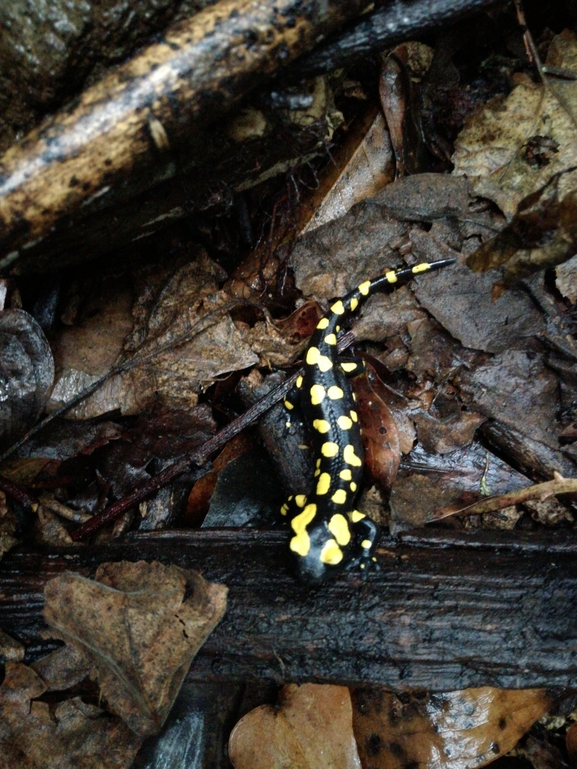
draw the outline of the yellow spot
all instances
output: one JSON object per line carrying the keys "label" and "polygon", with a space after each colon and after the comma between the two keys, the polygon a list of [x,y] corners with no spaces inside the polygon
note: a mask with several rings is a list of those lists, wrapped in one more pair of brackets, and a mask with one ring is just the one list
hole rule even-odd
{"label": "yellow spot", "polygon": [[357,363],[355,362],[341,362],[341,366],[342,370],[346,373],[350,373],[356,370],[357,368]]}
{"label": "yellow spot", "polygon": [[290,421],[286,421],[285,424],[286,428],[291,428],[292,424]]}
{"label": "yellow spot", "polygon": [[322,372],[325,372],[331,369],[333,365],[332,361],[326,356],[322,355],[317,347],[312,346],[308,349],[307,354],[305,359],[307,364],[312,365],[317,365]]}
{"label": "yellow spot", "polygon": [[337,315],[341,315],[344,314],[345,310],[344,306],[341,300],[339,300],[334,304],[330,308],[333,313]]}
{"label": "yellow spot", "polygon": [[343,457],[345,462],[350,465],[358,467],[362,467],[362,461],[355,453],[353,445],[348,444],[343,451]]}
{"label": "yellow spot", "polygon": [[311,400],[312,405],[319,405],[324,399],[326,395],[326,391],[324,387],[318,384],[314,384],[311,388],[310,392]]}
{"label": "yellow spot", "polygon": [[314,473],[314,477],[318,477],[319,476],[321,471],[319,470],[321,469],[316,469]]}
{"label": "yellow spot", "polygon": [[353,523],[357,523],[358,522],[366,517],[366,515],[361,512],[357,510],[353,510],[349,515],[350,518]]}
{"label": "yellow spot", "polygon": [[313,421],[313,428],[319,432],[319,433],[324,434],[330,431],[330,426],[329,422],[323,419],[317,419]]}
{"label": "yellow spot", "polygon": [[335,539],[329,539],[325,544],[320,554],[320,559],[323,563],[331,565],[337,565],[343,559],[343,554]]}
{"label": "yellow spot", "polygon": [[327,442],[322,445],[321,450],[321,454],[325,457],[330,458],[336,456],[339,452],[339,447],[336,443],[332,442]]}
{"label": "yellow spot", "polygon": [[361,295],[366,296],[369,294],[370,288],[370,281],[366,281],[364,282],[358,286],[358,289],[361,294]]}
{"label": "yellow spot", "polygon": [[310,539],[306,530],[308,525],[312,521],[316,514],[317,508],[316,504],[308,504],[301,513],[291,520],[291,526],[295,534],[290,543],[290,549],[298,554],[302,556],[306,556],[310,549]]}
{"label": "yellow spot", "polygon": [[356,395],[353,391],[352,393],[352,397],[353,401],[355,401],[356,403],[357,399]]}
{"label": "yellow spot", "polygon": [[349,430],[352,426],[352,421],[349,416],[343,415],[342,415],[337,419],[337,423],[340,428],[344,430]]}
{"label": "yellow spot", "polygon": [[324,341],[326,344],[331,345],[336,345],[337,343],[337,339],[335,334],[333,333],[332,333],[325,336]]}
{"label": "yellow spot", "polygon": [[351,481],[350,486],[351,491],[354,492],[357,490],[357,484],[353,481]]}
{"label": "yellow spot", "polygon": [[411,273],[416,274],[427,271],[430,269],[430,264],[426,263],[422,263],[416,265],[412,267]]}
{"label": "yellow spot", "polygon": [[316,468],[319,468],[321,464],[321,458],[317,458],[316,463]]}
{"label": "yellow spot", "polygon": [[351,410],[350,412],[350,416],[353,422],[357,422],[358,420],[358,415],[356,411],[355,410]]}
{"label": "yellow spot", "polygon": [[352,479],[352,475],[351,470],[347,468],[340,471],[339,476],[342,480],[349,481],[353,480]]}
{"label": "yellow spot", "polygon": [[340,546],[344,546],[348,545],[351,539],[351,535],[346,518],[341,514],[334,514],[331,518],[328,524],[328,529],[333,535]]}
{"label": "yellow spot", "polygon": [[316,495],[323,495],[327,493],[330,487],[330,477],[329,473],[325,472],[320,475],[318,481],[316,491]]}
{"label": "yellow spot", "polygon": [[304,507],[306,503],[306,497],[304,494],[300,494],[295,496],[295,502],[298,507],[304,508]]}
{"label": "yellow spot", "polygon": [[298,389],[300,389],[302,385],[303,379],[302,375],[299,375],[296,380],[295,384]]}
{"label": "yellow spot", "polygon": [[288,511],[289,507],[286,503],[281,506],[280,511],[282,515],[286,515]]}
{"label": "yellow spot", "polygon": [[373,543],[369,540],[366,539],[361,542],[361,546],[362,548],[367,550],[371,548],[372,544]]}
{"label": "yellow spot", "polygon": [[395,271],[390,271],[385,274],[386,280],[390,283],[395,283],[398,281],[398,277]]}
{"label": "yellow spot", "polygon": [[335,330],[337,333],[340,332],[341,328],[340,325],[336,325],[335,328]]}
{"label": "yellow spot", "polygon": [[345,504],[347,497],[345,489],[339,489],[335,491],[331,498],[335,504]]}
{"label": "yellow spot", "polygon": [[334,400],[339,400],[344,397],[344,393],[342,389],[336,385],[332,385],[327,392],[329,399]]}
{"label": "yellow spot", "polygon": [[327,317],[323,317],[318,323],[316,327],[317,329],[322,330],[326,329],[329,325],[329,321]]}
{"label": "yellow spot", "polygon": [[366,567],[367,566],[363,563],[362,562],[359,566],[360,569],[365,569]]}
{"label": "yellow spot", "polygon": [[355,311],[357,307],[359,302],[358,298],[354,297],[350,299],[350,307],[351,311]]}
{"label": "yellow spot", "polygon": [[307,351],[306,357],[305,359],[307,364],[311,365],[315,365],[317,363],[320,352],[317,347],[311,345]]}
{"label": "yellow spot", "polygon": [[294,408],[294,404],[293,404],[289,401],[285,399],[284,402],[285,408],[289,410],[291,410]]}

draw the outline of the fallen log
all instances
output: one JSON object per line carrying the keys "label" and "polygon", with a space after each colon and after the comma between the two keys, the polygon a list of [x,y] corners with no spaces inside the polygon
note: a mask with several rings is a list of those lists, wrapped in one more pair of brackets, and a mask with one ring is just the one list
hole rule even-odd
{"label": "fallen log", "polygon": [[286,0],[255,3],[251,0],[222,0],[169,29],[162,38],[83,93],[76,102],[30,132],[23,142],[7,151],[0,162],[0,252],[4,253],[0,270],[19,260],[20,248],[46,236],[59,219],[72,214],[88,201],[99,201],[135,171],[146,172],[147,166],[159,166],[159,157],[184,146],[194,147],[200,126],[214,121],[284,64],[311,49],[326,36],[366,9],[367,0],[341,0],[329,2]]}
{"label": "fallen log", "polygon": [[289,573],[285,532],[223,529],[210,531],[153,533],[97,548],[78,548],[43,553],[20,550],[9,554],[0,565],[0,628],[26,644],[29,659],[52,648],[42,619],[43,589],[47,580],[67,570],[90,576],[102,561],[155,559],[199,570],[207,579],[225,583],[229,588],[228,612],[204,646],[189,671],[189,681],[261,680],[360,684],[374,682],[395,689],[455,690],[475,686],[572,688],[577,686],[577,662],[574,651],[577,646],[577,539],[564,532],[537,535],[488,531],[473,534],[434,530],[405,535],[398,542],[385,538],[377,553],[380,567],[364,582],[347,573],[316,590],[297,583]]}

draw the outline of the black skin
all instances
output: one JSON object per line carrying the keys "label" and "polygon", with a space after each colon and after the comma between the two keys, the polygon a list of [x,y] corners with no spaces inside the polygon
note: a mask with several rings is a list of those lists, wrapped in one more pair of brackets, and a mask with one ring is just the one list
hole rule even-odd
{"label": "black skin", "polygon": [[362,362],[337,356],[337,336],[345,320],[373,293],[394,288],[403,280],[450,265],[456,259],[447,259],[388,272],[371,281],[366,281],[331,306],[330,310],[318,324],[306,351],[304,373],[285,400],[285,405],[291,413],[298,400],[304,421],[310,433],[315,463],[314,490],[309,494],[291,496],[280,512],[289,518],[292,532],[289,544],[298,579],[307,584],[320,583],[343,568],[360,570],[364,575],[374,562],[379,530],[376,524],[355,508],[354,504],[362,478],[364,455],[354,395],[349,379],[365,370]]}

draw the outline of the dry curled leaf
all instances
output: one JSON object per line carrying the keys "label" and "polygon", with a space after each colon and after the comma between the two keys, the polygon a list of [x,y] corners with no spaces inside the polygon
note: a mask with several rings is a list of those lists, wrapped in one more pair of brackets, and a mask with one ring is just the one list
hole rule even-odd
{"label": "dry curled leaf", "polygon": [[352,731],[352,712],[349,692],[346,687],[310,684],[299,686],[292,684],[282,690],[278,707],[263,705],[250,712],[237,723],[231,734],[229,742],[229,755],[235,769],[299,769],[360,769],[360,762]]}
{"label": "dry curled leaf", "polygon": [[161,728],[195,654],[224,614],[226,603],[226,587],[207,583],[195,572],[183,570],[175,566],[166,567],[158,563],[103,563],[98,569],[94,581],[72,573],[64,574],[48,582],[45,589],[45,618],[57,635],[83,651],[93,665],[104,696],[112,709],[122,717],[134,732],[143,735],[155,733]]}
{"label": "dry curled leaf", "polygon": [[373,687],[353,690],[353,724],[363,766],[373,769],[399,769],[410,766],[425,769],[469,769],[489,763],[510,750],[535,721],[550,709],[553,700],[544,689],[504,690],[489,687],[429,695],[405,694],[397,696],[381,688]]}

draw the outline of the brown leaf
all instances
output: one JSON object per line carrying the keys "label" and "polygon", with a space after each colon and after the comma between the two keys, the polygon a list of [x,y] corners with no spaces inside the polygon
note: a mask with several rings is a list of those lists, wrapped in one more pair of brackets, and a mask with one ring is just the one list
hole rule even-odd
{"label": "brown leaf", "polygon": [[6,676],[0,688],[0,719],[3,727],[0,736],[0,766],[17,769],[128,769],[142,741],[119,719],[104,713],[101,709],[85,703],[78,697],[62,702],[51,708],[48,703],[36,699],[47,691],[47,686],[33,670],[22,664],[10,664],[6,665]]}
{"label": "brown leaf", "polygon": [[470,444],[473,439],[476,430],[487,418],[475,412],[465,412],[452,415],[444,419],[437,419],[425,412],[418,412],[412,416],[416,424],[419,443],[423,446],[426,451],[431,453],[446,454]]}
{"label": "brown leaf", "polygon": [[[540,83],[535,83],[526,75],[518,75],[515,80],[518,84],[506,98],[499,97],[489,102],[483,110],[472,117],[457,139],[453,159],[456,174],[465,175],[472,183],[477,193],[494,201],[509,219],[515,214],[521,200],[542,187],[556,174],[577,165],[574,116],[577,99],[577,80],[549,80],[546,88]],[[574,32],[566,30],[552,39],[546,63],[573,70],[577,61],[577,44]],[[551,153],[551,160],[536,168],[533,161],[532,148],[538,138],[545,138],[557,151]],[[574,186],[575,175],[566,175],[563,180],[560,199]]]}
{"label": "brown leaf", "polygon": [[535,721],[550,709],[552,698],[542,689],[516,690],[502,690],[490,687],[423,696],[405,694],[397,696],[379,687],[353,689],[353,724],[363,766],[373,769],[398,769],[409,766],[436,769],[467,769],[489,763],[510,750]]}
{"label": "brown leaf", "polygon": [[395,479],[399,468],[401,453],[398,429],[394,417],[381,395],[381,391],[384,387],[377,376],[368,376],[358,377],[354,386],[358,402],[359,420],[361,426],[366,465],[373,479],[384,489],[390,489]]}
{"label": "brown leaf", "polygon": [[480,445],[475,442],[465,448],[456,450],[448,454],[431,454],[418,444],[403,465],[391,492],[390,501],[393,528],[411,528],[421,526],[437,517],[435,511],[442,510],[441,518],[448,513],[470,505],[481,497],[483,493],[501,494],[530,485],[530,481]]}
{"label": "brown leaf", "polygon": [[0,311],[0,379],[2,383],[2,397],[0,401],[0,449],[6,448],[25,433],[37,419],[44,409],[54,378],[54,362],[51,349],[40,325],[25,311],[18,309]]}
{"label": "brown leaf", "polygon": [[577,723],[573,723],[567,731],[566,736],[566,744],[568,755],[573,766],[577,763]]}
{"label": "brown leaf", "polygon": [[113,710],[123,718],[133,731],[142,735],[156,733],[163,724],[194,656],[223,615],[226,604],[226,590],[224,586],[208,583],[194,572],[154,563],[135,563],[101,564],[93,581],[71,573],[62,575],[48,582],[45,589],[45,619],[61,638],[81,648],[94,666],[104,696]]}
{"label": "brown leaf", "polygon": [[16,536],[17,530],[17,523],[16,518],[10,507],[8,506],[6,496],[4,492],[0,491],[0,560],[18,541]]}
{"label": "brown leaf", "polygon": [[263,705],[250,712],[236,724],[229,738],[229,756],[236,769],[351,769],[360,769],[360,763],[352,730],[352,714],[350,696],[347,687],[310,684],[298,685],[292,684],[282,689],[280,707]]}
{"label": "brown leaf", "polygon": [[371,109],[357,125],[353,124],[352,129],[345,143],[333,159],[319,188],[308,202],[308,210],[314,213],[302,231],[302,234],[310,232],[320,226],[345,215],[354,204],[371,197],[394,179],[394,162],[389,135],[382,112]]}

